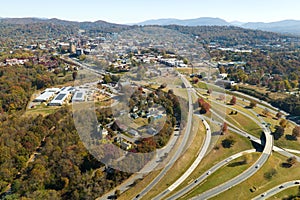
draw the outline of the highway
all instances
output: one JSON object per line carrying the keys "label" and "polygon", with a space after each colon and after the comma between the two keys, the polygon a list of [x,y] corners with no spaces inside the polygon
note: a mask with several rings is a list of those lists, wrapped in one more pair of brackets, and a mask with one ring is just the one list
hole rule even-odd
{"label": "highway", "polygon": [[[260,168],[268,159],[272,152],[273,146],[273,137],[269,128],[265,127],[263,128],[266,140],[263,152],[262,154],[256,162],[249,168],[241,174],[238,176],[230,180],[225,183],[203,193],[193,198],[194,199],[207,199],[217,195],[244,181],[256,173]],[[213,113],[221,119],[222,119],[222,116],[220,116],[215,112]],[[212,109],[211,112],[213,112]]]}
{"label": "highway", "polygon": [[182,196],[190,191],[202,182],[209,176],[215,172],[219,169],[227,164],[232,160],[236,159],[244,155],[245,154],[253,153],[257,151],[254,149],[250,149],[252,150],[247,150],[236,154],[229,157],[221,161],[212,167],[203,174],[196,179],[191,183],[167,199],[168,200],[172,200],[180,198]]}
{"label": "highway", "polygon": [[203,146],[200,151],[200,152],[195,160],[185,173],[179,178],[169,187],[164,191],[155,197],[154,200],[159,200],[161,199],[180,185],[184,180],[190,176],[190,175],[196,168],[200,163],[204,157],[208,149],[209,145],[211,141],[211,132],[209,124],[202,118],[202,121],[205,126],[206,130],[206,138]]}
{"label": "highway", "polygon": [[[292,157],[292,156],[296,157],[297,161],[300,162],[300,157],[292,153],[300,153],[300,151],[289,149],[284,149],[279,147],[273,146],[273,150],[287,157]],[[238,112],[246,116],[255,122],[261,127],[264,129],[266,128],[269,129],[269,127],[266,127],[266,124],[267,124],[261,116],[257,115],[257,114],[254,110],[250,109],[248,110],[253,113],[260,121],[259,123],[256,119],[240,110],[238,110]],[[235,133],[241,134],[240,135],[248,138],[253,141],[262,145],[260,139],[255,137],[236,127],[236,126],[229,122],[225,120],[227,124],[235,128],[233,129],[239,130]],[[216,103],[228,108],[228,109],[237,110],[233,108],[227,105],[226,105],[214,100],[211,100],[215,103]],[[261,106],[262,108],[266,108],[265,107],[258,104],[258,106]],[[219,122],[219,126],[221,123],[222,122]],[[218,115],[217,113],[214,114]],[[237,99],[239,99],[238,97]],[[212,112],[214,112],[213,110]],[[265,125],[263,125],[264,123]],[[276,112],[275,113],[276,115]]]}
{"label": "highway", "polygon": [[280,192],[281,192],[286,189],[297,186],[299,186],[300,182],[300,180],[293,180],[295,181],[291,181],[283,183],[259,195],[252,199],[255,200],[261,200],[269,198]]}
{"label": "highway", "polygon": [[[204,193],[199,196],[198,196],[193,199],[204,199],[209,198],[215,196],[220,193],[225,191],[238,184],[242,182],[256,173],[256,172],[267,160],[271,154],[273,147],[273,135],[272,137],[271,132],[268,127],[264,127],[264,131],[266,139],[266,143],[262,154],[258,160],[257,162],[244,172],[235,178],[223,184]],[[221,119],[223,118],[216,113],[215,114]],[[194,87],[192,91],[195,91]],[[185,78],[184,79],[187,81]]]}
{"label": "highway", "polygon": [[[193,199],[204,199],[212,197],[231,188],[232,187],[242,182],[251,176],[266,162],[272,151],[273,147],[273,139],[271,132],[268,127],[263,127],[264,132],[266,137],[266,142],[265,147],[263,153],[257,162],[243,173],[240,175],[229,181],[198,196]],[[197,158],[187,171],[174,183],[166,190],[158,195],[153,199],[160,199],[172,191],[182,183],[193,171],[199,164],[203,158],[210,142],[206,145],[207,142],[205,142]],[[155,186],[172,166],[181,154],[181,148],[179,148],[168,164],[154,180],[145,188],[139,194],[135,199],[141,198]],[[183,148],[186,143],[191,129],[191,121],[193,109],[192,102],[191,91],[197,92],[191,86],[187,79],[181,75],[182,81],[187,89],[188,93],[189,103],[189,108],[187,128],[181,145]],[[182,193],[178,194],[180,196],[184,195],[184,191],[190,191],[191,184],[183,189]],[[250,118],[261,126],[255,118],[246,114],[246,116]],[[285,151],[282,149],[274,147],[275,150],[280,151]],[[196,182],[200,182],[203,177],[199,177]],[[253,138],[256,142],[261,140],[254,137]],[[211,141],[207,137],[205,141]],[[218,170],[218,165],[215,166]],[[212,134],[206,134],[207,136]],[[209,128],[207,130],[211,131]],[[243,134],[245,137],[245,132]],[[208,125],[206,121],[204,120],[206,123]]]}
{"label": "highway", "polygon": [[173,165],[176,161],[181,155],[182,152],[188,141],[188,139],[190,135],[192,123],[193,109],[193,105],[191,91],[191,87],[189,82],[181,75],[181,79],[187,89],[188,94],[189,106],[187,123],[187,127],[185,133],[184,133],[182,141],[179,148],[177,150],[174,155],[166,166],[159,174],[159,175],[155,177],[153,181],[136,196],[134,199],[139,199],[141,198],[151,190],[164,176]]}
{"label": "highway", "polygon": [[[253,165],[243,173],[242,174],[227,182],[218,187],[208,191],[194,198],[195,199],[204,199],[209,198],[215,196],[220,193],[223,192],[240,183],[247,179],[256,173],[259,168],[266,162],[270,155],[273,149],[278,152],[288,157],[294,156],[291,154],[278,147],[273,147],[273,137],[269,128],[261,125],[265,123],[263,119],[259,117],[260,121],[259,123],[254,117],[253,117],[245,113],[242,113],[248,117],[260,126],[264,131],[266,138],[266,144],[262,144],[262,145],[266,145],[265,146],[264,150],[261,156],[255,164]],[[195,186],[195,182],[190,184],[184,188],[178,193],[175,194],[175,195],[167,199],[175,199],[183,195]],[[237,128],[239,130],[234,132],[238,132],[241,135],[261,144],[261,142],[261,140]],[[168,189],[155,198],[156,199],[160,199],[168,193],[171,186]],[[196,184],[199,180],[200,183],[203,178],[204,174],[197,179]],[[220,125],[222,123],[211,120]],[[231,126],[235,127],[234,126],[228,122],[227,123]],[[299,160],[299,157],[296,158]],[[220,115],[219,117],[222,119]],[[219,166],[215,166],[213,167],[217,167]],[[175,185],[176,187],[179,185]]]}

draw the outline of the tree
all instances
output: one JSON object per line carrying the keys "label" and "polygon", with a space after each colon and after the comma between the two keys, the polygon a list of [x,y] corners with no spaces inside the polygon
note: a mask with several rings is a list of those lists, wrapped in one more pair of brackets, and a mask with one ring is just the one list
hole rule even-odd
{"label": "tree", "polygon": [[295,138],[300,137],[300,126],[296,126],[293,130],[292,132],[292,136]]}
{"label": "tree", "polygon": [[224,66],[220,66],[219,69],[220,74],[226,73],[225,67]]}
{"label": "tree", "polygon": [[284,128],[280,126],[276,126],[275,129],[275,131],[273,133],[274,140],[279,140],[284,134]]}
{"label": "tree", "polygon": [[199,79],[195,77],[193,79],[193,84],[197,84],[199,81]]}
{"label": "tree", "polygon": [[237,100],[235,96],[232,96],[232,100],[231,98],[230,103],[232,105],[235,105]]}
{"label": "tree", "polygon": [[290,82],[287,80],[284,81],[285,88],[288,92],[289,91],[292,89]]}
{"label": "tree", "polygon": [[290,82],[292,88],[297,88],[299,83],[298,82],[297,80],[294,80]]}
{"label": "tree", "polygon": [[205,113],[209,112],[210,108],[210,104],[206,102],[205,101],[202,105],[201,110],[200,112],[205,114]]}
{"label": "tree", "polygon": [[277,170],[273,168],[271,170],[266,172],[265,174],[264,172],[264,177],[266,180],[270,180],[277,174]]}
{"label": "tree", "polygon": [[239,86],[238,85],[234,85],[230,88],[234,91],[238,91],[239,90]]}
{"label": "tree", "polygon": [[229,136],[229,137],[223,140],[222,142],[222,146],[225,148],[231,148],[234,144],[236,142],[232,136]]}
{"label": "tree", "polygon": [[212,89],[208,89],[207,92],[208,95],[211,95],[212,93]]}
{"label": "tree", "polygon": [[116,190],[115,190],[114,194],[116,198],[120,197],[121,193],[122,192],[118,189]]}
{"label": "tree", "polygon": [[256,101],[252,100],[251,99],[249,107],[252,108],[256,107],[257,103]]}
{"label": "tree", "polygon": [[203,103],[205,102],[203,98],[199,98],[198,101],[199,107],[202,107]]}
{"label": "tree", "polygon": [[276,114],[276,118],[279,119],[283,116],[283,113],[279,112]]}
{"label": "tree", "polygon": [[86,55],[83,54],[79,56],[79,60],[82,61],[84,61],[86,59]]}
{"label": "tree", "polygon": [[210,104],[206,102],[205,102],[203,98],[199,98],[198,101],[198,102],[200,109],[200,113],[204,114],[208,112],[209,112],[210,108]]}
{"label": "tree", "polygon": [[75,81],[76,77],[77,77],[78,73],[77,71],[74,71],[72,74],[73,81]]}
{"label": "tree", "polygon": [[226,132],[227,134],[228,128],[228,126],[226,122],[224,122],[222,127],[222,131],[221,133],[223,136]]}
{"label": "tree", "polygon": [[291,165],[292,167],[295,163],[296,165],[297,160],[296,157],[292,156],[294,157],[291,157],[287,159],[287,163]]}
{"label": "tree", "polygon": [[280,124],[281,127],[284,128],[287,126],[288,122],[286,119],[282,119],[279,124]]}
{"label": "tree", "polygon": [[187,65],[189,61],[187,60],[189,59],[185,58],[183,59],[183,63]]}
{"label": "tree", "polygon": [[168,84],[164,83],[162,85],[161,83],[160,89],[163,89],[167,87],[167,85]]}
{"label": "tree", "polygon": [[113,82],[111,77],[109,76],[111,75],[106,75],[108,74],[104,75],[104,76],[103,80],[105,84]]}

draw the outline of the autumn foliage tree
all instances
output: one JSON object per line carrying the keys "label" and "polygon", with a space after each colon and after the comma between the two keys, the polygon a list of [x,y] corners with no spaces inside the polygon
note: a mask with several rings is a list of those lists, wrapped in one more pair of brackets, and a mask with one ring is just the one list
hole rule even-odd
{"label": "autumn foliage tree", "polygon": [[256,107],[257,103],[256,101],[252,100],[251,99],[249,106],[251,108],[252,108]]}
{"label": "autumn foliage tree", "polygon": [[235,96],[232,96],[232,100],[231,98],[230,103],[232,105],[235,105],[237,100]]}
{"label": "autumn foliage tree", "polygon": [[295,164],[296,164],[297,160],[296,157],[292,156],[294,157],[291,157],[287,159],[287,163],[291,165],[291,166]]}
{"label": "autumn foliage tree", "polygon": [[296,138],[300,137],[300,126],[296,126],[293,130],[292,132],[292,136],[295,138]]}
{"label": "autumn foliage tree", "polygon": [[193,81],[193,84],[197,84],[199,81],[199,79],[195,77],[194,77],[192,81]]}
{"label": "autumn foliage tree", "polygon": [[204,114],[208,112],[209,112],[210,108],[210,104],[205,101],[204,100],[203,98],[199,98],[198,101],[200,109],[200,113]]}
{"label": "autumn foliage tree", "polygon": [[280,124],[281,127],[284,128],[287,126],[288,122],[286,119],[282,119],[279,124]]}
{"label": "autumn foliage tree", "polygon": [[222,135],[226,134],[228,130],[228,126],[226,122],[224,122],[222,128],[221,133]]}
{"label": "autumn foliage tree", "polygon": [[279,119],[284,115],[280,112],[279,111],[276,115],[276,118]]}

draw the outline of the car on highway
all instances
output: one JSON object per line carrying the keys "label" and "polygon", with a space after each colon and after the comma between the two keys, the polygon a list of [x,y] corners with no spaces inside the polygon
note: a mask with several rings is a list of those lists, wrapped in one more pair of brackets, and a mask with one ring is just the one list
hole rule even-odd
{"label": "car on highway", "polygon": [[268,193],[264,192],[266,193],[261,194],[261,197],[267,196],[265,195]]}
{"label": "car on highway", "polygon": [[139,198],[140,196],[140,194],[138,194],[138,196],[137,194],[135,198]]}
{"label": "car on highway", "polygon": [[199,180],[195,180],[194,183],[197,183],[198,181]]}
{"label": "car on highway", "polygon": [[296,181],[296,182],[293,183],[295,184],[300,184],[300,182]]}
{"label": "car on highway", "polygon": [[282,185],[278,187],[280,188],[278,189],[281,189],[285,187]]}
{"label": "car on highway", "polygon": [[257,168],[261,167],[260,166],[260,164],[258,164],[254,167]]}
{"label": "car on highway", "polygon": [[210,175],[211,173],[211,171],[209,171],[208,170],[207,175]]}

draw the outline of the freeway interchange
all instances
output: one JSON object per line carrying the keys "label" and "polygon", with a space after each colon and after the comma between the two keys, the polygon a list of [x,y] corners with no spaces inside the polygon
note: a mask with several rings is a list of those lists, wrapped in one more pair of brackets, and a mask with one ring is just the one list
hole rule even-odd
{"label": "freeway interchange", "polygon": [[[265,126],[266,122],[260,117],[259,118],[260,121],[245,113],[244,114],[261,127],[265,136],[265,141],[262,142],[261,139],[257,138],[250,134],[245,131],[241,130],[237,127],[229,122],[225,120],[230,126],[230,130],[237,133],[242,136],[247,138],[255,142],[264,146],[264,150],[258,160],[248,169],[238,176],[222,184],[217,187],[211,189],[193,198],[194,199],[208,199],[213,197],[221,193],[246,180],[257,172],[267,161],[272,152],[275,151],[287,157],[295,156],[299,162],[300,161],[299,157],[289,152],[284,149],[277,147],[273,145],[273,137],[270,130],[268,126]],[[244,153],[250,153],[255,150],[247,150],[249,151],[239,153],[230,157],[225,159],[214,166],[206,172],[197,178],[191,183],[186,186],[174,194],[166,198],[167,200],[177,199],[183,196],[193,189],[208,177],[209,175],[228,163],[231,160],[238,157]],[[179,179],[166,190],[162,192],[153,199],[165,199],[166,195],[170,193],[173,190],[186,178],[186,174],[191,174],[187,170]],[[185,81],[186,86],[190,92],[193,92],[193,94],[197,94],[197,92],[190,84]],[[212,119],[207,119],[203,118],[204,124],[208,123],[204,120],[211,120],[211,122],[216,124],[221,125],[222,122],[213,121]],[[193,164],[198,161],[196,159],[189,169],[193,168]],[[215,115],[219,115],[216,112],[212,111]],[[205,144],[202,148],[202,150],[205,150]],[[275,191],[279,192],[281,188],[279,190],[275,188]],[[267,192],[270,194],[276,194],[273,192]],[[138,195],[138,199],[143,196]],[[263,108],[265,106],[259,105]],[[182,75],[183,80],[185,79]],[[290,185],[294,185],[292,184],[289,182]],[[153,187],[153,184],[150,186]],[[293,152],[293,150],[290,151]]]}
{"label": "freeway interchange", "polygon": [[[261,141],[261,139],[257,138],[227,121],[225,121],[230,126],[229,130],[249,139],[264,146],[263,152],[257,161],[249,168],[239,175],[230,180],[195,197],[192,199],[209,199],[221,193],[246,180],[257,172],[267,161],[273,150],[274,151],[278,152],[287,157],[295,156],[299,162],[300,161],[299,157],[291,153],[293,150],[286,150],[273,145],[273,137],[268,126],[261,125],[266,124],[262,118],[259,118],[260,121],[245,113],[242,113],[245,115],[261,127],[265,136],[265,141]],[[208,171],[201,175],[192,182],[170,196],[165,197],[170,193],[176,189],[193,171],[201,162],[206,153],[211,139],[211,133],[209,125],[207,121],[221,125],[224,121],[219,121],[205,118],[205,117],[198,115],[201,119],[206,129],[206,138],[200,152],[195,160],[185,173],[181,176],[171,185],[165,190],[152,199],[158,200],[159,199],[166,199],[170,200],[182,197],[206,179],[210,175],[225,165],[231,160],[239,157],[245,153],[249,153],[254,152],[254,150],[250,150],[238,153],[227,158],[218,163],[209,169]],[[139,193],[134,199],[143,199],[143,196],[153,189],[158,182],[162,179],[181,155],[183,147],[187,144],[192,124],[193,111],[192,95],[199,97],[199,92],[195,90],[184,76],[180,74],[180,78],[187,89],[188,95],[188,110],[187,127],[185,131],[183,139],[179,147],[173,156],[159,174],[152,180],[150,184],[141,191]],[[137,173],[125,184],[123,184],[118,188],[123,192],[127,190],[129,186],[135,180],[144,178],[142,175]],[[282,188],[276,187],[260,195],[256,199],[260,199],[268,196],[273,195],[282,190]],[[283,187],[287,188],[293,186],[297,180],[292,182],[284,183]],[[113,193],[111,192],[98,199],[107,199]],[[218,116],[218,112],[214,112],[212,107],[211,112]],[[174,146],[175,140],[168,145],[173,144]],[[88,66],[83,66],[88,70]],[[259,105],[260,107],[264,107],[263,105]],[[222,115],[218,118],[222,119]],[[214,102],[219,104],[221,102]]]}

